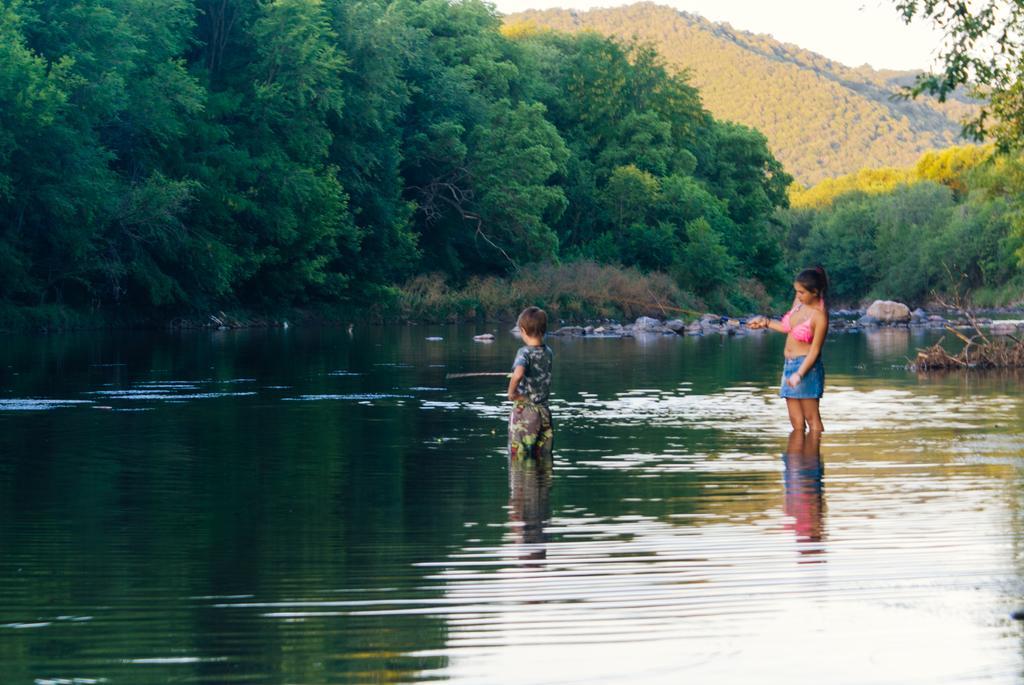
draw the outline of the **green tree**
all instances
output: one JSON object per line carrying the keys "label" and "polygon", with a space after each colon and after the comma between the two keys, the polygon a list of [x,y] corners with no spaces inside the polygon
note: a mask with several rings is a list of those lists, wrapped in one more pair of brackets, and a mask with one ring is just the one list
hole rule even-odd
{"label": "green tree", "polygon": [[[768,150],[764,137],[744,127],[716,123],[701,106],[697,91],[686,82],[686,74],[671,75],[653,47],[635,42],[621,43],[589,32],[573,36],[541,31],[516,31],[528,59],[524,71],[537,75],[533,81],[557,81],[560,91],[536,87],[532,91],[545,100],[551,117],[572,152],[565,176],[565,191],[569,206],[557,228],[566,253],[613,259],[651,270],[673,262],[687,240],[684,226],[701,217],[730,256],[752,275],[778,285],[781,271],[781,230],[771,217],[776,208],[786,203],[785,188],[791,180]],[[596,204],[605,210],[598,214],[586,210]],[[660,248],[640,249],[645,241]]]}
{"label": "green tree", "polygon": [[415,203],[414,229],[423,252],[424,262],[459,277],[485,269],[481,262],[492,266],[495,250],[481,252],[479,244],[479,213],[473,205],[475,194],[469,165],[472,153],[470,135],[493,119],[499,101],[511,106],[511,87],[520,72],[513,60],[515,50],[499,31],[500,22],[491,9],[481,2],[469,1],[452,3],[445,0],[400,0],[391,10],[400,14],[411,33],[403,75],[409,89],[410,101],[403,114],[402,172],[408,200]]}
{"label": "green tree", "polygon": [[932,247],[932,259],[943,266],[938,286],[944,291],[966,288],[973,292],[985,288],[999,288],[1021,277],[1021,268],[1018,255],[1024,246],[1024,237],[1014,229],[1013,214],[1006,198],[989,198],[980,193],[975,193],[963,205],[953,212],[941,238]]}
{"label": "green tree", "polygon": [[873,287],[875,294],[889,298],[896,297],[913,302],[922,302],[943,276],[943,255],[936,253],[933,247],[941,243],[941,234],[949,223],[954,204],[954,197],[950,188],[928,181],[924,181],[912,185],[900,187],[890,194],[872,199],[876,224],[874,256],[878,278]]}
{"label": "green tree", "polygon": [[25,195],[29,189],[23,178],[34,171],[33,153],[40,148],[57,121],[68,94],[64,87],[69,67],[67,60],[54,60],[51,65],[40,55],[28,47],[23,28],[23,17],[18,3],[8,3],[0,8],[0,103],[0,175],[0,298],[27,298],[37,293],[39,286],[36,275],[32,273],[32,227],[25,224],[31,209]]}
{"label": "green tree", "polygon": [[23,103],[50,101],[56,105],[33,125],[17,131],[18,178],[10,187],[4,212],[14,216],[15,242],[26,256],[30,274],[20,279],[38,302],[53,301],[80,304],[120,300],[126,294],[151,302],[147,286],[160,280],[159,291],[173,290],[163,272],[133,282],[133,276],[148,269],[160,270],[155,261],[180,234],[180,221],[193,187],[189,180],[161,171],[165,158],[173,153],[202,104],[202,91],[179,57],[189,40],[193,8],[182,0],[161,0],[155,5],[134,0],[111,0],[98,4],[29,3],[7,7],[4,23],[13,28],[21,17],[21,39],[5,40],[16,65],[32,54],[55,67]]}
{"label": "green tree", "polygon": [[630,225],[646,223],[649,214],[656,202],[660,191],[658,179],[652,174],[633,165],[628,165],[615,168],[607,182],[603,195],[607,204],[607,212],[613,226],[621,230]]}
{"label": "green tree", "polygon": [[357,251],[359,239],[337,171],[330,160],[332,138],[330,122],[343,114],[344,94],[339,77],[348,68],[326,6],[309,0],[276,0],[270,3],[244,2],[206,5],[199,27],[200,47],[192,58],[209,90],[208,106],[185,151],[184,169],[202,185],[187,221],[195,238],[190,252],[196,299],[234,297],[250,302],[299,302],[315,296],[338,297],[352,274],[338,268],[338,256]]}
{"label": "green tree", "polygon": [[569,152],[554,126],[544,118],[545,108],[541,103],[523,104],[513,107],[506,101],[499,101],[494,117],[484,125],[478,126],[471,139],[473,151],[468,161],[469,171],[476,194],[473,206],[479,216],[480,236],[515,262],[554,261],[558,255],[558,238],[551,226],[560,217],[566,206],[566,199],[562,188],[551,183],[553,177],[564,174]]}
{"label": "green tree", "polygon": [[338,74],[344,103],[341,114],[327,117],[332,138],[329,159],[348,197],[353,221],[360,234],[358,253],[347,246],[329,266],[328,270],[352,274],[352,291],[358,296],[375,297],[374,289],[412,274],[420,255],[411,219],[416,206],[404,197],[405,183],[401,173],[404,113],[410,102],[410,86],[404,77],[403,70],[412,37],[401,13],[390,10],[386,0],[333,0],[327,3],[339,48],[347,58],[347,66]]}
{"label": "green tree", "polygon": [[685,226],[686,243],[675,267],[677,279],[699,294],[708,294],[730,282],[735,278],[735,261],[729,254],[717,233],[704,217],[688,222]]}
{"label": "green tree", "polygon": [[830,291],[834,299],[840,302],[855,302],[866,295],[877,278],[877,261],[875,252],[876,216],[871,200],[863,196],[851,195],[836,203],[830,211],[820,214],[811,229],[798,260],[799,264],[822,264],[827,268],[830,278]]}
{"label": "green tree", "polygon": [[321,4],[304,0],[278,0],[260,7],[250,33],[256,57],[245,72],[248,82],[237,84],[249,98],[245,122],[256,197],[240,221],[248,233],[255,268],[246,285],[262,297],[301,298],[312,288],[334,295],[339,294],[349,274],[326,269],[340,247],[355,248],[358,238],[347,209],[347,197],[328,158],[331,141],[328,117],[340,115],[344,103],[338,75],[348,64],[336,47],[337,38],[330,25],[330,18]]}

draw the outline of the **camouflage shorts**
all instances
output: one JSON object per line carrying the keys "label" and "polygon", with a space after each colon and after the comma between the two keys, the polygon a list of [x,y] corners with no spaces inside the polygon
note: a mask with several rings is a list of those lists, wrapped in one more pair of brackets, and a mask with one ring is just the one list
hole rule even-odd
{"label": "camouflage shorts", "polygon": [[535,404],[525,400],[517,400],[514,405],[510,414],[508,427],[510,460],[529,456],[546,459],[552,457],[553,429],[550,410],[547,406]]}

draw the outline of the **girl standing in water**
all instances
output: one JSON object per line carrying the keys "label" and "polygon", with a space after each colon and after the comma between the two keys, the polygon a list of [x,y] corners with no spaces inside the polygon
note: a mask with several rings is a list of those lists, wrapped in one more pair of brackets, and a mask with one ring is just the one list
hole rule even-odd
{"label": "girl standing in water", "polygon": [[778,321],[759,316],[746,324],[752,329],[766,328],[787,334],[784,352],[784,367],[779,395],[787,400],[787,407],[793,430],[802,432],[806,429],[815,432],[824,431],[819,411],[819,401],[823,393],[825,375],[821,352],[829,324],[825,300],[828,284],[827,276],[823,267],[818,266],[800,271],[794,282],[795,297],[792,309]]}

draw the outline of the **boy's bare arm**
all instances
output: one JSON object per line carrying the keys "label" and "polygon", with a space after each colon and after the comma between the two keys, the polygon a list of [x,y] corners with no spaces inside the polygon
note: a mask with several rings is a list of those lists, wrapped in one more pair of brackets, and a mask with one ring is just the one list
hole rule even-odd
{"label": "boy's bare arm", "polygon": [[515,401],[519,396],[517,390],[520,382],[525,374],[525,366],[516,366],[511,376],[509,383],[507,395],[509,400]]}

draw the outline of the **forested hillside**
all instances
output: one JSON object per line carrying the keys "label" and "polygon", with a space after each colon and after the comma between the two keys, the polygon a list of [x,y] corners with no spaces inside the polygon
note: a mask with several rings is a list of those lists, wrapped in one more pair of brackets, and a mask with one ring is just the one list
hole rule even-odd
{"label": "forested hillside", "polygon": [[850,68],[790,44],[783,44],[767,36],[738,31],[687,13],[649,3],[580,12],[565,10],[532,11],[505,17],[508,27],[524,24],[570,32],[590,30],[606,35],[652,43],[675,71],[686,70],[691,83],[700,90],[703,103],[716,118],[736,121],[764,132],[773,153],[799,182],[809,184],[867,167],[911,165],[922,153],[959,143],[962,117],[974,111],[974,105],[955,94],[944,104],[932,98],[892,99],[901,86],[913,82],[914,73],[874,70],[869,67]]}
{"label": "forested hillside", "polygon": [[479,0],[272,0],[98,0],[85,4],[22,0],[0,6],[0,305],[10,308],[68,308],[78,311],[130,310],[158,316],[230,305],[263,308],[323,303],[379,304],[394,299],[399,287],[415,277],[459,286],[481,276],[529,278],[533,264],[583,260],[668,274],[677,288],[721,301],[735,292],[741,275],[746,293],[784,284],[780,227],[773,217],[791,181],[756,130],[712,118],[686,76],[669,73],[654,50],[597,36],[501,31],[501,19]]}

